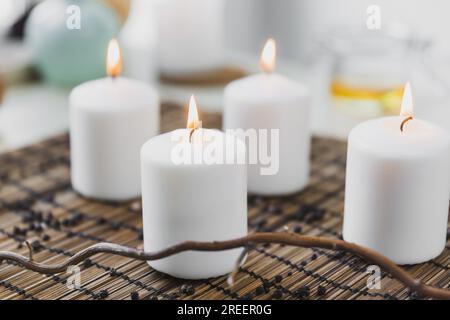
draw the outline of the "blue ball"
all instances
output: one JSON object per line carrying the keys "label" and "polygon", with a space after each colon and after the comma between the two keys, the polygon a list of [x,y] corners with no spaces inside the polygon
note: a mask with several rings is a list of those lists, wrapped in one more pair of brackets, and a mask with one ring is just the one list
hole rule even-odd
{"label": "blue ball", "polygon": [[120,25],[117,15],[110,7],[97,1],[87,0],[47,0],[35,7],[30,16],[25,29],[25,40],[33,54],[34,64],[47,82],[58,85],[71,86],[93,79],[103,77],[105,73],[106,50],[109,40],[117,35]]}

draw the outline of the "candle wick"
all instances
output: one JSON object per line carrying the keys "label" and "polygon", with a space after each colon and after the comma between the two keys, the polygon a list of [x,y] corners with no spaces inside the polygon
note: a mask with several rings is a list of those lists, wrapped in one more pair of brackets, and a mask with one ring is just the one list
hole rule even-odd
{"label": "candle wick", "polygon": [[402,122],[400,126],[400,129],[402,133],[403,131],[404,125],[409,121],[413,119],[413,118],[414,117],[410,116],[406,118],[402,121]]}
{"label": "candle wick", "polygon": [[192,143],[192,138],[193,134],[196,129],[195,127],[191,129],[189,136],[189,142]]}

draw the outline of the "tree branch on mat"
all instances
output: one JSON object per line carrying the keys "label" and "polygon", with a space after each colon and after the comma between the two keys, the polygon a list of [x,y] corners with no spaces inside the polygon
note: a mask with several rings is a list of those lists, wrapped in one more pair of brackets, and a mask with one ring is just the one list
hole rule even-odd
{"label": "tree branch on mat", "polygon": [[32,247],[28,258],[14,252],[0,251],[0,260],[6,260],[13,261],[25,268],[37,272],[47,274],[54,274],[64,272],[69,266],[77,264],[94,255],[101,253],[116,255],[144,261],[156,260],[174,255],[178,253],[191,250],[200,251],[218,251],[243,247],[245,253],[240,256],[237,262],[235,270],[229,276],[228,283],[232,285],[248,250],[259,244],[281,244],[309,248],[319,248],[340,251],[346,251],[356,255],[368,262],[378,265],[406,287],[423,298],[450,299],[450,290],[430,286],[415,278],[402,268],[386,257],[368,248],[341,240],[332,238],[299,235],[289,232],[256,232],[243,237],[225,241],[205,242],[186,241],[155,252],[148,252],[112,243],[98,243],[86,248],[59,264],[43,264],[36,261],[32,254]]}

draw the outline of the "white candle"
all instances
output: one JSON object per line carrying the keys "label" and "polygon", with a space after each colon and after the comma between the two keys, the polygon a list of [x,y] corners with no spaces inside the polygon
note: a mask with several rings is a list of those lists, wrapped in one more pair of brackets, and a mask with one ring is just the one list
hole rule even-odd
{"label": "white candle", "polygon": [[186,74],[211,70],[221,66],[223,62],[224,44],[224,13],[225,5],[224,0],[169,0],[159,8],[158,20],[159,42],[159,51],[160,69],[163,74]]}
{"label": "white candle", "polygon": [[[279,129],[279,154],[272,154],[280,164],[277,174],[261,175],[261,162],[257,164],[249,163],[248,190],[252,193],[272,195],[287,194],[299,191],[307,184],[309,176],[310,135],[309,124],[309,94],[306,88],[302,85],[278,74],[272,73],[275,62],[275,43],[271,38],[266,44],[261,56],[261,64],[262,73],[232,82],[225,88],[225,101],[223,126],[227,129]],[[252,144],[246,147],[251,153]]]}
{"label": "white candle", "polygon": [[[450,138],[446,131],[430,123],[412,117],[412,101],[409,86],[407,84],[402,104],[402,111],[400,117],[388,117],[367,121],[354,128],[349,135],[348,146],[343,236],[346,241],[353,242],[373,249],[388,257],[398,264],[411,264],[423,262],[438,256],[445,247],[450,189],[449,183],[450,171]],[[403,131],[399,128],[404,119],[413,119],[403,123]]]}
{"label": "white candle", "polygon": [[139,196],[140,189],[139,151],[142,144],[157,133],[159,125],[159,97],[152,87],[141,82],[125,78],[119,77],[121,61],[119,48],[117,42],[112,39],[108,51],[108,63],[107,67],[110,77],[87,82],[74,88],[70,96],[70,127],[71,149],[71,176],[74,189],[84,196],[109,200],[124,200]]}
{"label": "white candle", "polygon": [[[220,241],[245,236],[247,232],[247,205],[245,147],[244,143],[235,137],[216,130],[204,129],[199,128],[194,100],[191,98],[189,114],[188,129],[179,129],[150,139],[141,149],[142,193],[143,203],[144,245],[146,251],[160,250],[168,246],[188,240],[207,241]],[[231,272],[242,249],[235,249],[221,252],[196,252],[192,251],[178,254],[170,257],[148,263],[157,270],[179,278],[194,279],[214,277]],[[243,159],[241,165],[237,162],[224,163],[202,160],[202,155],[214,150],[235,150],[236,159]],[[177,150],[184,150],[189,159],[194,159],[191,163],[179,161]],[[192,132],[192,141],[188,140]]]}

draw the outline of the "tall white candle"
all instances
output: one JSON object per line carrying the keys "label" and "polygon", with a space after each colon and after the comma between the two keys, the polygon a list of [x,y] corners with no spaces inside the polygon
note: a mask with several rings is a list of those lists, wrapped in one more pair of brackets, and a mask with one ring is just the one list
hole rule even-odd
{"label": "tall white candle", "polygon": [[221,66],[224,59],[224,25],[225,5],[224,0],[169,0],[160,6],[158,17],[159,22],[158,26],[159,36],[159,53],[160,69],[162,73],[170,75],[185,74],[211,70]]}
{"label": "tall white candle", "polygon": [[367,121],[354,128],[349,135],[348,146],[343,236],[345,240],[369,247],[385,255],[398,264],[411,264],[423,262],[438,256],[444,248],[446,241],[446,236],[450,187],[450,137],[446,131],[432,124],[413,117],[411,95],[409,85],[405,89],[401,115],[397,117],[388,117]]}
{"label": "tall white candle", "polygon": [[[307,89],[302,85],[278,74],[272,73],[275,63],[275,42],[270,38],[262,53],[260,62],[262,73],[231,82],[225,89],[225,101],[223,127],[227,129],[279,129],[279,159],[279,170],[276,174],[266,175],[261,174],[261,163],[249,165],[248,184],[248,190],[252,193],[272,195],[293,193],[301,189],[307,184],[309,176],[310,135],[309,124],[309,94]],[[251,151],[252,145],[246,147]],[[273,154],[275,158],[278,154]]]}
{"label": "tall white candle", "polygon": [[[141,149],[142,193],[143,203],[144,245],[146,251],[160,250],[168,246],[188,240],[207,241],[216,241],[245,236],[247,232],[247,203],[245,149],[244,143],[234,137],[215,130],[199,128],[197,114],[193,99],[191,99],[189,114],[188,129],[181,129],[157,136],[149,140]],[[178,254],[171,257],[148,262],[153,268],[176,277],[191,279],[209,278],[231,272],[241,250],[236,249],[218,252],[198,252],[192,251]],[[245,160],[241,162],[212,161],[207,157],[203,158],[205,154],[215,154],[211,150],[216,150],[220,160],[220,150],[235,150],[235,158]],[[182,150],[186,158],[181,157],[176,150]],[[188,159],[193,161],[179,161]]]}
{"label": "tall white candle", "polygon": [[70,96],[70,127],[71,149],[71,176],[74,189],[84,196],[109,200],[124,200],[139,196],[140,190],[139,151],[143,143],[158,132],[159,122],[159,99],[157,93],[152,87],[141,82],[125,78],[119,77],[121,61],[119,48],[117,42],[112,39],[108,51],[108,73],[110,77],[87,82],[74,88]]}

